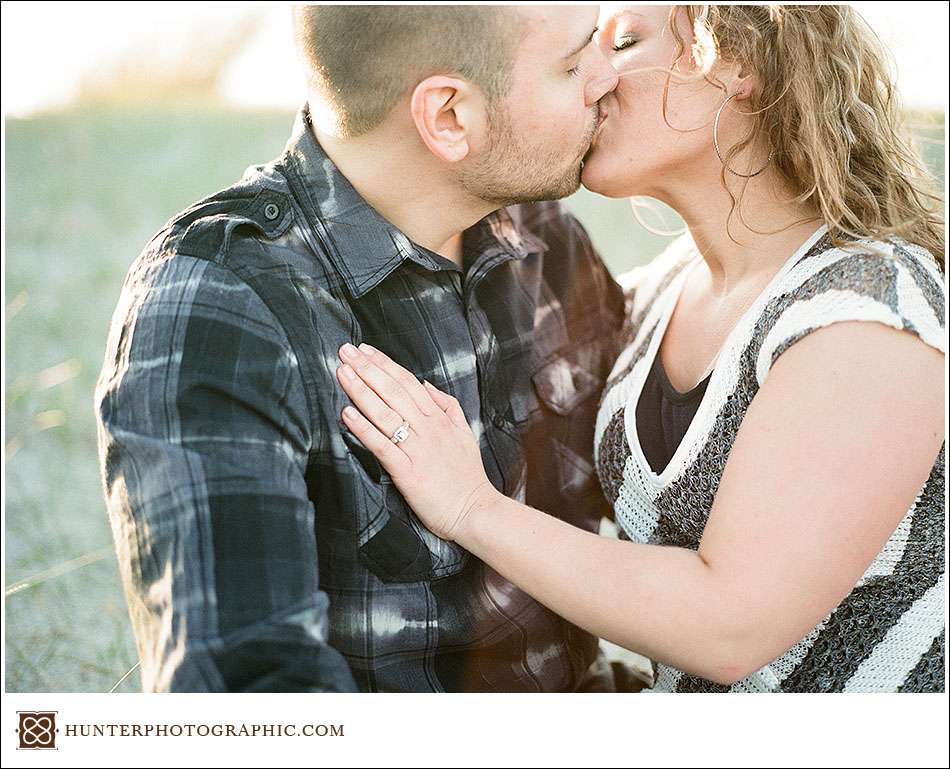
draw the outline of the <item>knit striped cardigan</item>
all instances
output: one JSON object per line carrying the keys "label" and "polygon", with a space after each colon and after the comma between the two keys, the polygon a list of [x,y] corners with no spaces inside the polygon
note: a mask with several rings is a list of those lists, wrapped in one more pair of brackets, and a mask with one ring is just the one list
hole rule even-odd
{"label": "knit striped cardigan", "polygon": [[[636,403],[670,317],[687,267],[699,255],[686,235],[652,264],[624,276],[630,300],[629,343],[614,366],[601,400],[595,435],[595,459],[602,486],[614,508],[621,536],[637,542],[697,549],[731,448],[748,407],[780,354],[811,332],[840,320],[875,321],[916,334],[922,341],[945,353],[945,285],[929,252],[901,240],[867,243],[868,251],[834,248],[823,225],[790,257],[726,339],[699,410],[666,469],[654,473],[638,444],[635,420]],[[831,691],[944,691],[945,443],[919,495],[882,549],[845,599],[791,648],[763,668],[729,687],[662,664],[654,664],[654,691],[822,692]]]}

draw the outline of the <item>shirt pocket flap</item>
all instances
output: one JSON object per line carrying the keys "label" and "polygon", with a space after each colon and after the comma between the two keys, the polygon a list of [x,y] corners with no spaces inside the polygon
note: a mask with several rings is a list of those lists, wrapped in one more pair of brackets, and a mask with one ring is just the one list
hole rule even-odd
{"label": "shirt pocket flap", "polygon": [[357,537],[357,546],[361,562],[384,582],[413,582],[438,579],[452,575],[462,570],[468,560],[468,552],[456,544],[439,538],[423,525],[373,454],[363,447],[357,438],[344,429],[342,435],[354,458],[358,477],[362,476],[361,487],[353,490],[359,497],[357,503],[359,533]]}
{"label": "shirt pocket flap", "polygon": [[468,559],[468,552],[455,543],[439,538],[425,527],[412,510],[388,475],[384,472],[380,480],[382,504],[380,526],[359,548],[365,565],[386,582],[409,582],[440,579],[456,573],[464,567]]}

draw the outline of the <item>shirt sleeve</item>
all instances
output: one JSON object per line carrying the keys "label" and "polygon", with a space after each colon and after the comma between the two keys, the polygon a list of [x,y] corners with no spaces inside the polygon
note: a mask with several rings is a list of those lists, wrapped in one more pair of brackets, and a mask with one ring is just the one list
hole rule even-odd
{"label": "shirt sleeve", "polygon": [[129,274],[115,313],[95,399],[103,487],[140,659],[143,688],[147,691],[352,691],[357,689],[345,659],[328,644],[327,595],[319,589],[314,516],[304,477],[312,437],[307,403],[297,361],[280,323],[252,289],[226,268],[206,260],[179,255]]}
{"label": "shirt sleeve", "polygon": [[764,338],[756,359],[756,379],[761,388],[772,366],[784,352],[814,331],[842,321],[872,321],[910,332],[940,352],[946,353],[945,332],[945,284],[933,259],[927,251],[911,244],[877,244],[874,251],[847,253],[836,248],[804,262],[788,276],[784,290],[771,311],[774,319]]}

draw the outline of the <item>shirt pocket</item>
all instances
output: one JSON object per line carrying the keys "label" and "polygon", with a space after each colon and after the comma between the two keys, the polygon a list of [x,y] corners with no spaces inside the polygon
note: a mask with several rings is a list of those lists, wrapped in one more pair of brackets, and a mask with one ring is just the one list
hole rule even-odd
{"label": "shirt pocket", "polygon": [[448,577],[461,571],[468,561],[469,553],[455,543],[440,538],[427,529],[412,510],[390,477],[371,453],[360,445],[358,440],[344,431],[344,439],[361,468],[358,492],[363,499],[357,506],[358,522],[357,544],[360,562],[384,582],[409,582],[428,581]]}

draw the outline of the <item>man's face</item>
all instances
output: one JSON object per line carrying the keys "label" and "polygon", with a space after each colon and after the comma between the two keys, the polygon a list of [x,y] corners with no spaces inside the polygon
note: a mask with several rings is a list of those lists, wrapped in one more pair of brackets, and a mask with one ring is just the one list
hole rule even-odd
{"label": "man's face", "polygon": [[583,162],[599,122],[598,101],[617,85],[616,74],[602,51],[591,41],[598,18],[598,7],[526,7],[517,9],[523,17],[524,33],[514,61],[511,88],[507,97],[490,109],[488,134],[469,164],[460,170],[460,182],[472,194],[501,206],[522,202],[562,198],[578,190]]}

